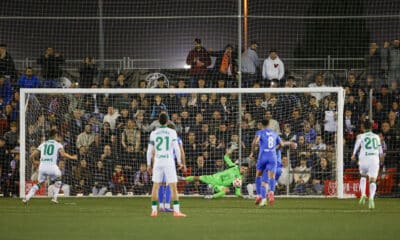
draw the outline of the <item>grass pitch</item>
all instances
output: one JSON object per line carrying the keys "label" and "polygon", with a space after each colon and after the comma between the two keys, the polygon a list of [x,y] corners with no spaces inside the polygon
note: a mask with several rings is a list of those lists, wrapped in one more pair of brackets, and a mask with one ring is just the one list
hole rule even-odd
{"label": "grass pitch", "polygon": [[298,240],[305,239],[309,240],[314,239],[399,239],[400,233],[400,199],[375,199],[376,209],[372,211],[368,210],[366,206],[360,207],[356,199],[343,200],[331,199],[277,199],[273,207],[258,208],[254,205],[253,200],[234,198],[225,198],[213,200],[207,200],[199,198],[181,198],[181,211],[187,214],[187,218],[174,218],[171,213],[159,213],[158,218],[151,218],[150,198],[61,198],[58,205],[51,204],[49,199],[32,199],[27,206],[23,205],[19,199],[0,199],[0,225],[1,239],[14,240],[20,239],[35,240],[74,240],[145,239],[170,240],[221,239],[225,240],[246,239],[294,239]]}

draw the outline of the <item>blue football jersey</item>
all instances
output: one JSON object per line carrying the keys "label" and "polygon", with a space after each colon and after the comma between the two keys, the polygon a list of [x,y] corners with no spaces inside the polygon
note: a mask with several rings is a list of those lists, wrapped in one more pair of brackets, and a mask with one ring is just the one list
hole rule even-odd
{"label": "blue football jersey", "polygon": [[281,139],[278,134],[274,131],[270,129],[266,128],[267,129],[263,129],[256,132],[256,136],[258,136],[260,137],[259,144],[260,150],[259,148],[260,154],[269,153],[269,152],[272,153],[276,154],[276,149],[277,145],[281,142]]}

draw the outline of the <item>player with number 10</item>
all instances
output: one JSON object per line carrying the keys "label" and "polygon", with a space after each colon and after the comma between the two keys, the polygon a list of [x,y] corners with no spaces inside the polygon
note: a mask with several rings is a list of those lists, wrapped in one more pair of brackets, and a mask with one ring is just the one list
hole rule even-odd
{"label": "player with number 10", "polygon": [[63,146],[59,141],[60,140],[60,136],[57,130],[51,129],[49,135],[49,139],[43,143],[35,150],[34,150],[30,156],[30,159],[33,161],[36,157],[40,155],[40,161],[38,177],[38,183],[31,188],[23,202],[26,203],[33,197],[42,184],[48,176],[52,181],[55,181],[55,189],[53,195],[52,202],[58,203],[57,196],[60,190],[61,186],[61,172],[57,165],[59,153],[63,157],[65,157],[73,160],[77,160],[77,155],[71,155],[65,152]]}

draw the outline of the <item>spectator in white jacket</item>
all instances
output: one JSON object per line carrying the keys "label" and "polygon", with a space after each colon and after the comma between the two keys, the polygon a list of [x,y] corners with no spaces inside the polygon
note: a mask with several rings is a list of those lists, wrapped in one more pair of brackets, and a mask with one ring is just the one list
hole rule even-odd
{"label": "spectator in white jacket", "polygon": [[283,63],[278,56],[276,52],[276,50],[270,50],[269,56],[268,58],[264,60],[262,72],[262,76],[264,80],[267,80],[267,87],[269,83],[277,81],[279,84],[279,86],[282,86],[281,81],[284,76],[284,65]]}

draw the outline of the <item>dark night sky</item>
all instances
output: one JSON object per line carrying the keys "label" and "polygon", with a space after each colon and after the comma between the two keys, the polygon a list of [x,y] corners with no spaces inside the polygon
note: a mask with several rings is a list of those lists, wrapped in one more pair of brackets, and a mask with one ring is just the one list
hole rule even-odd
{"label": "dark night sky", "polygon": [[[161,63],[156,63],[154,67],[181,67],[194,38],[200,37],[207,48],[219,49],[228,43],[236,45],[238,41],[238,0],[217,1],[213,0],[149,0],[145,1],[131,0],[104,0],[104,17],[150,17],[142,19],[104,19],[105,47],[105,58],[121,58],[125,56],[137,59],[177,59]],[[277,49],[282,57],[294,57],[299,47],[308,45],[304,42],[310,40],[310,27],[316,31],[312,37],[317,38],[317,42],[323,42],[332,35],[341,34],[350,41],[361,41],[358,37],[349,34],[359,22],[338,21],[328,25],[331,29],[318,28],[320,19],[260,18],[260,16],[291,16],[364,15],[398,15],[394,18],[376,18],[366,20],[357,28],[368,37],[359,43],[348,46],[365,49],[369,41],[377,41],[381,44],[384,39],[393,39],[399,36],[400,20],[398,9],[400,9],[400,1],[386,0],[353,1],[335,0],[318,1],[312,0],[249,0],[249,40],[256,40],[260,43],[259,56],[264,58],[269,48],[273,47]],[[48,46],[53,46],[68,58],[79,59],[86,55],[98,56],[99,24],[98,19],[17,19],[12,16],[35,17],[98,17],[97,0],[39,1],[5,0],[0,9],[0,41],[7,44],[12,55],[15,59],[36,58]],[[221,17],[194,18],[189,19],[187,16],[217,16]],[[352,6],[358,4],[362,9],[355,10]],[[169,17],[160,19],[154,18],[158,16]],[[172,16],[186,16],[180,19]],[[304,49],[311,52],[315,49]]]}

